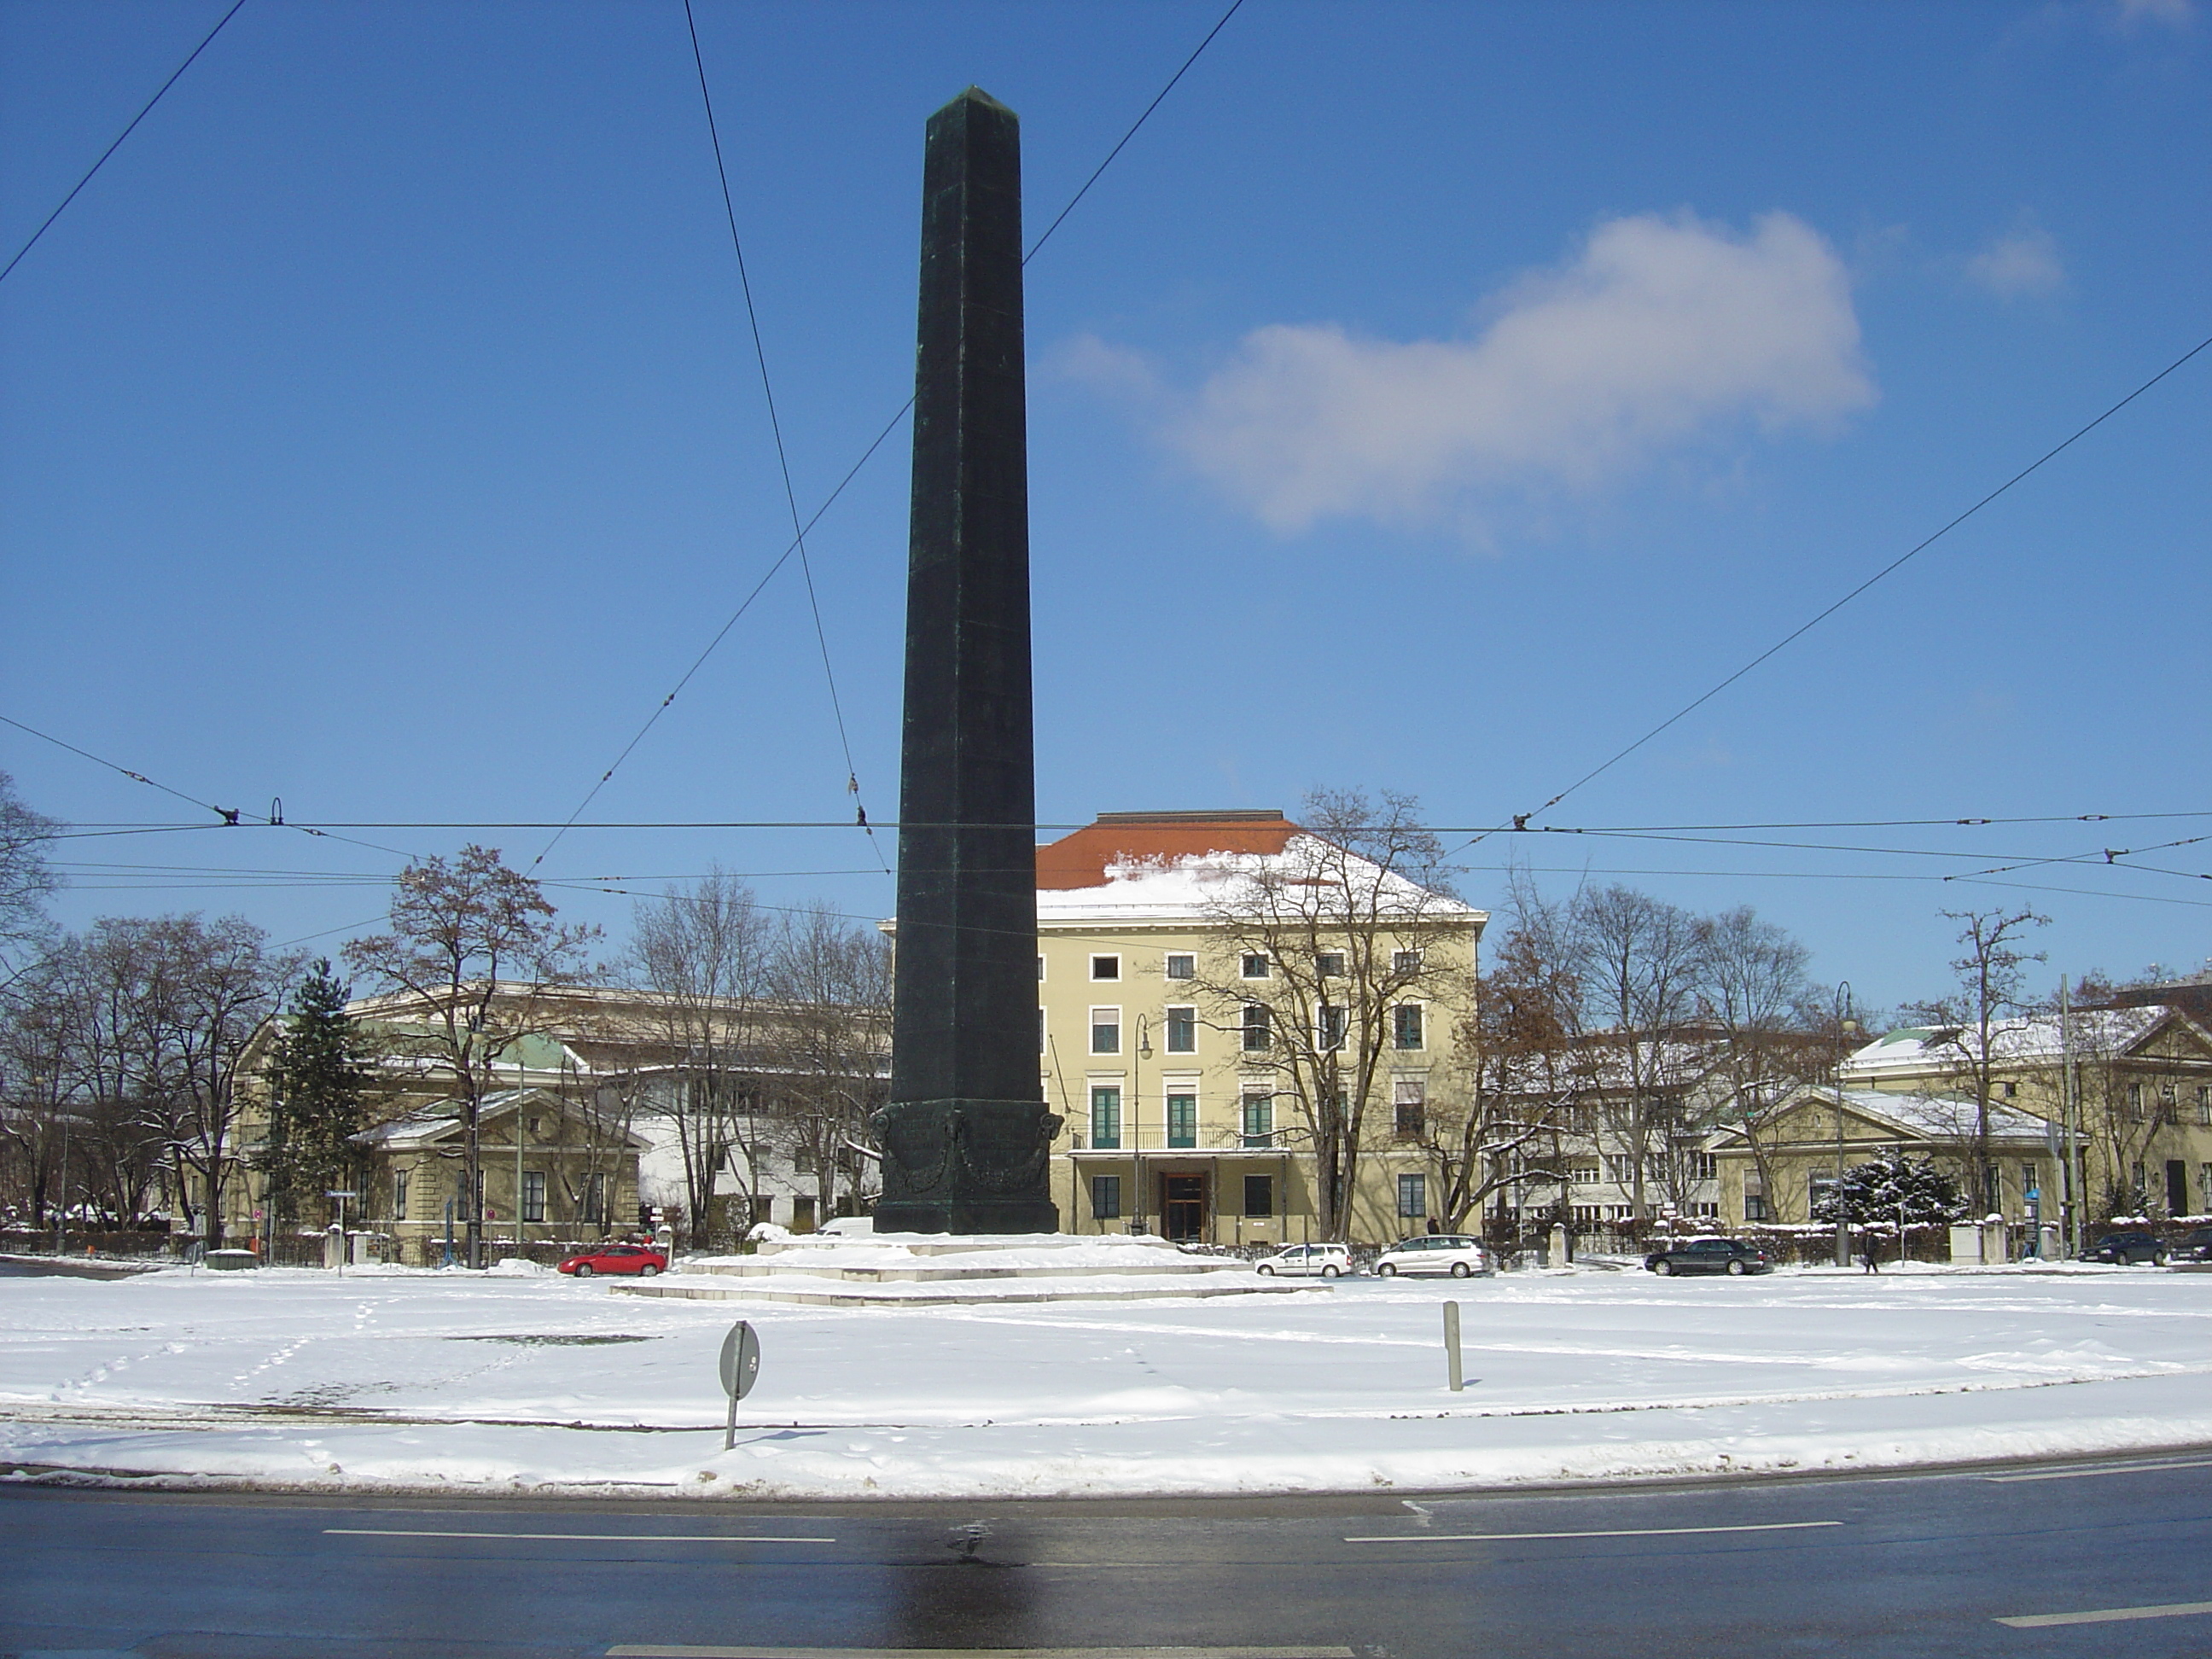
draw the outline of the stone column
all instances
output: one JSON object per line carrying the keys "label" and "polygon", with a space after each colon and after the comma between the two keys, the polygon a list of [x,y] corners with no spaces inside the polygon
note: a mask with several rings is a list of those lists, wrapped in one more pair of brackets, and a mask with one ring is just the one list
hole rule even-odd
{"label": "stone column", "polygon": [[930,118],[926,143],[902,743],[891,1103],[879,1119],[885,1193],[874,1218],[878,1231],[999,1233],[1057,1231],[1048,1182],[1050,1144],[1060,1124],[1042,1102],[1036,966],[1035,833],[1018,127],[1014,113],[973,87]]}

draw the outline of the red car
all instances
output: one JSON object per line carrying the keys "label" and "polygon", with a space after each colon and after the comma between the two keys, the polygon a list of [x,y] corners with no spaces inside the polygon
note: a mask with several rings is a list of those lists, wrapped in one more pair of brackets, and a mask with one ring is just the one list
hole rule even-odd
{"label": "red car", "polygon": [[650,1276],[666,1271],[667,1257],[657,1249],[636,1244],[617,1243],[600,1246],[572,1255],[559,1263],[558,1271],[581,1278],[600,1273]]}

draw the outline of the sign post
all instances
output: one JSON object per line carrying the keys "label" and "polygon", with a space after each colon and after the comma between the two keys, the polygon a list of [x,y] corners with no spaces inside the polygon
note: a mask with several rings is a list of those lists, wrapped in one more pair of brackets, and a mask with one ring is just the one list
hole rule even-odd
{"label": "sign post", "polygon": [[357,1194],[353,1189],[325,1189],[325,1195],[338,1200],[338,1249],[337,1273],[342,1277],[349,1245],[345,1225],[345,1204],[348,1200],[356,1197]]}
{"label": "sign post", "polygon": [[733,1449],[738,1401],[751,1390],[758,1374],[760,1358],[757,1339],[749,1322],[738,1321],[726,1334],[720,1352],[720,1377],[727,1399],[725,1449]]}

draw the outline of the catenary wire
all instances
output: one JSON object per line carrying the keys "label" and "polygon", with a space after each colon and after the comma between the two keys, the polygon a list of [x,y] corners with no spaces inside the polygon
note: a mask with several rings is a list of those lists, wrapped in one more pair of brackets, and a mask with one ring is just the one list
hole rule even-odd
{"label": "catenary wire", "polygon": [[[1549,811],[1790,645],[2014,488],[2212,346],[2212,336],[2208,336],[1923,539],[1709,689],[1576,780],[1531,812],[1515,815],[1512,827],[1525,826],[1528,820]],[[1468,847],[1508,826],[1499,825],[1477,835]]]}
{"label": "catenary wire", "polygon": [[0,270],[0,282],[3,282],[140,124],[244,5],[246,0],[234,0],[234,3],[139,111]]}
{"label": "catenary wire", "polygon": [[[660,701],[591,789],[577,810],[578,816],[614,776],[768,585],[803,544],[803,541],[914,408],[915,398],[908,396],[685,671],[671,691]],[[1032,245],[1022,260],[1024,268],[1140,130],[1241,7],[1243,0],[1235,0]],[[568,825],[544,824],[486,827],[545,828],[565,831]]]}

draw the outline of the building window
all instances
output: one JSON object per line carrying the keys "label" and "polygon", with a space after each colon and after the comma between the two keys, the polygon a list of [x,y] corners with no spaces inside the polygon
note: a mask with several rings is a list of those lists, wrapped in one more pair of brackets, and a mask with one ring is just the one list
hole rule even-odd
{"label": "building window", "polygon": [[1747,1193],[1744,1199],[1744,1216],[1747,1222],[1763,1222],[1770,1218],[1766,1199],[1762,1194],[1753,1193]]}
{"label": "building window", "polygon": [[526,1170],[522,1176],[521,1219],[526,1223],[543,1223],[545,1219],[546,1180],[543,1171]]}
{"label": "building window", "polygon": [[1406,976],[1418,975],[1423,967],[1423,952],[1418,949],[1395,951],[1392,957],[1392,971],[1395,975]]}
{"label": "building window", "polygon": [[1346,1046],[1347,1026],[1345,1008],[1323,1002],[1316,1010],[1316,1046],[1322,1051],[1340,1051]]}
{"label": "building window", "polygon": [[1393,1010],[1393,1042],[1395,1048],[1401,1050],[1419,1050],[1424,1047],[1424,1010],[1419,1004],[1401,1004]]}
{"label": "building window", "polygon": [[1264,1005],[1245,1005],[1242,1011],[1242,1047],[1246,1053],[1267,1051],[1271,1046],[1269,1009]]}
{"label": "building window", "polygon": [[2133,1121],[2142,1121],[2145,1116],[2144,1088],[2139,1081],[2128,1085],[2127,1097],[2130,1116]]}
{"label": "building window", "polygon": [[1090,1052],[1095,1054],[1115,1054],[1121,1051],[1121,1010],[1117,1007],[1093,1007],[1091,1011],[1091,1030]]}
{"label": "building window", "polygon": [[1167,1146],[1171,1148],[1191,1148],[1196,1146],[1196,1097],[1194,1094],[1177,1093],[1168,1095],[1166,1101],[1166,1123]]}
{"label": "building window", "polygon": [[1091,978],[1095,981],[1119,981],[1121,975],[1121,959],[1117,953],[1106,955],[1093,955],[1091,958]]}
{"label": "building window", "polygon": [[1091,1177],[1091,1202],[1093,1218],[1101,1221],[1118,1219],[1121,1215],[1121,1184],[1120,1176],[1099,1175]]}
{"label": "building window", "polygon": [[2197,1122],[2201,1126],[2212,1126],[2212,1085],[2199,1085],[2196,1092],[2196,1102]]}
{"label": "building window", "polygon": [[1241,966],[1242,977],[1249,980],[1263,980],[1270,977],[1269,958],[1263,953],[1246,953],[1242,957]]}
{"label": "building window", "polygon": [[1243,1214],[1249,1218],[1270,1218],[1274,1212],[1273,1198],[1273,1177],[1263,1175],[1248,1175],[1243,1179]]}
{"label": "building window", "polygon": [[603,1224],[606,1218],[606,1175],[603,1172],[594,1172],[586,1176],[582,1197],[582,1221],[592,1224]]}
{"label": "building window", "polygon": [[1400,1174],[1397,1178],[1397,1215],[1404,1218],[1424,1218],[1427,1212],[1425,1196],[1425,1176],[1419,1174]]}
{"label": "building window", "polygon": [[1121,1090],[1117,1087],[1095,1087],[1091,1090],[1091,1139],[1093,1148],[1105,1150],[1119,1150],[1121,1144]]}
{"label": "building window", "polygon": [[1243,1146],[1249,1148],[1270,1146],[1273,1143],[1273,1116],[1272,1097],[1265,1093],[1247,1093],[1241,1099],[1241,1135]]}
{"label": "building window", "polygon": [[395,1172],[393,1178],[393,1217],[404,1220],[408,1215],[410,1172],[402,1169]]}
{"label": "building window", "polygon": [[1602,1171],[1600,1166],[1594,1164],[1578,1164],[1571,1167],[1569,1172],[1569,1180],[1577,1184],[1595,1184],[1602,1179]]}
{"label": "building window", "polygon": [[2021,1190],[2023,1196],[2032,1194],[2039,1194],[2042,1184],[2039,1164],[2033,1162],[2025,1162],[2021,1166]]}
{"label": "building window", "polygon": [[1192,1054],[1196,1052],[1196,1008],[1189,1006],[1170,1006],[1165,1010],[1165,1045],[1167,1052],[1172,1054]]}
{"label": "building window", "polygon": [[1632,1157],[1621,1155],[1606,1155],[1605,1161],[1607,1180],[1617,1185],[1626,1186],[1633,1184],[1634,1165]]}
{"label": "building window", "polygon": [[1038,954],[1036,960],[1038,982],[1042,983],[1046,979],[1046,957],[1042,954]]}
{"label": "building window", "polygon": [[1686,1206],[1686,1212],[1692,1218],[1717,1218],[1719,1213],[1719,1205],[1713,1201],[1692,1201]]}
{"label": "building window", "polygon": [[1425,1084],[1419,1079],[1400,1079],[1394,1083],[1394,1133],[1399,1139],[1418,1140],[1425,1132]]}
{"label": "building window", "polygon": [[2147,1201],[2148,1190],[2144,1164],[2140,1161],[2131,1164],[2132,1192],[2130,1195],[2130,1202]]}
{"label": "building window", "polygon": [[2017,1092],[2017,1084],[2013,1081],[2005,1081],[2002,1089],[2003,1097],[2009,1099],[2016,1097]]}
{"label": "building window", "polygon": [[2160,1085],[2160,1121],[2174,1123],[2179,1121],[2178,1102],[2178,1085],[2169,1079]]}
{"label": "building window", "polygon": [[2200,1164],[2199,1187],[2200,1194],[2207,1206],[2212,1206],[2212,1163]]}
{"label": "building window", "polygon": [[757,1194],[751,1199],[750,1208],[751,1218],[754,1223],[773,1222],[775,1200],[771,1194]]}
{"label": "building window", "polygon": [[1186,953],[1169,953],[1165,959],[1165,977],[1170,980],[1190,981],[1195,978],[1195,955]]}
{"label": "building window", "polygon": [[814,1195],[802,1195],[793,1197],[792,1231],[799,1233],[810,1233],[815,1231],[817,1225],[817,1200]]}
{"label": "building window", "polygon": [[1345,955],[1340,951],[1318,952],[1315,959],[1316,975],[1321,978],[1342,978],[1345,973]]}
{"label": "building window", "polygon": [[1040,1055],[1048,1053],[1048,1034],[1047,1020],[1047,1011],[1042,1006],[1037,1009],[1037,1032]]}
{"label": "building window", "polygon": [[1715,1181],[1718,1175],[1718,1162],[1717,1153],[1699,1152],[1691,1154],[1691,1163],[1693,1179],[1699,1182]]}

